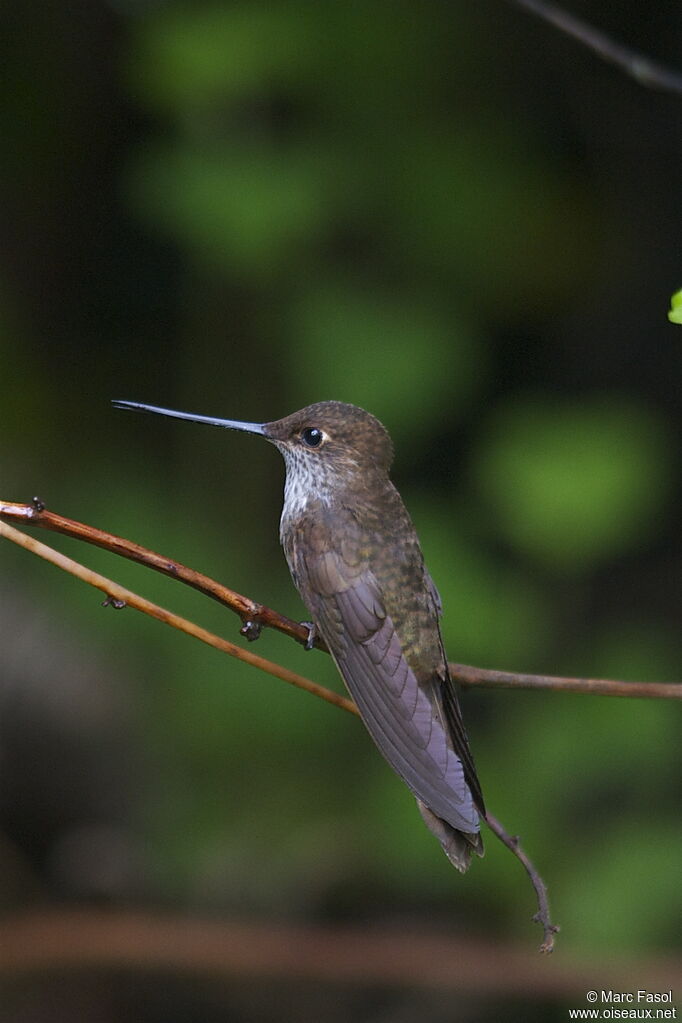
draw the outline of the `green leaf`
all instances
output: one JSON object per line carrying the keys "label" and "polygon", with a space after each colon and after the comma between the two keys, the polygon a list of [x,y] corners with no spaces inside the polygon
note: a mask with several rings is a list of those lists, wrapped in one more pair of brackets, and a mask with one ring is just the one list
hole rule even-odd
{"label": "green leaf", "polygon": [[672,295],[671,300],[671,308],[668,315],[670,322],[678,324],[682,324],[682,288]]}

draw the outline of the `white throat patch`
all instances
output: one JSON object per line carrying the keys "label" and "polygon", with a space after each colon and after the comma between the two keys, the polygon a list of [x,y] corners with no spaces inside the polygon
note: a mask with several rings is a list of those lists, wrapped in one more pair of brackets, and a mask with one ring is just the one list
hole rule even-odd
{"label": "white throat patch", "polygon": [[280,534],[284,530],[285,525],[301,516],[311,501],[318,501],[328,505],[332,502],[332,485],[328,464],[316,457],[314,453],[308,453],[296,448],[292,449],[281,444],[280,449],[285,459],[286,475],[283,506],[280,524]]}

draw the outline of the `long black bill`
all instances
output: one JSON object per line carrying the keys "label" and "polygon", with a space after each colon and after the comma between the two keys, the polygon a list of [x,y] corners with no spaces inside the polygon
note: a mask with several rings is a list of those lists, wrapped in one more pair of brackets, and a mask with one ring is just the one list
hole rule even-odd
{"label": "long black bill", "polygon": [[257,434],[264,434],[263,424],[235,421],[187,413],[135,402],[115,400],[111,404],[116,408],[156,414],[196,422]]}

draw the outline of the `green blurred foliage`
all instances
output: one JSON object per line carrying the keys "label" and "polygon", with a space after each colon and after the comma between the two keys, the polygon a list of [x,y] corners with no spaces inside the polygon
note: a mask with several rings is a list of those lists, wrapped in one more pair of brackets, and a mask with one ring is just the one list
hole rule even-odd
{"label": "green blurred foliage", "polygon": [[[288,579],[276,536],[283,470],[274,453],[258,440],[106,411],[109,398],[122,397],[246,419],[271,419],[323,397],[353,401],[380,415],[396,441],[396,472],[444,603],[443,630],[451,659],[499,668],[652,679],[679,677],[678,387],[680,363],[657,334],[661,296],[639,290],[661,247],[661,228],[644,242],[642,225],[672,188],[641,190],[641,167],[630,153],[631,193],[619,139],[636,140],[629,91],[620,102],[618,145],[593,117],[594,87],[571,107],[549,72],[537,72],[473,6],[404,2],[366,5],[304,3],[152,4],[141,14],[118,15],[125,27],[105,84],[123,110],[118,117],[69,107],[48,137],[78,139],[67,193],[60,174],[41,186],[57,211],[27,251],[24,288],[3,283],[0,333],[3,485],[14,500],[38,490],[55,509],[135,539],[212,575],[293,617],[306,617]],[[130,682],[131,730],[144,763],[130,796],[130,828],[142,838],[148,877],[142,898],[213,909],[322,916],[400,916],[402,908],[452,925],[530,940],[531,893],[515,863],[487,837],[488,857],[460,879],[422,826],[411,798],[377,755],[357,721],[129,613],[96,613],[97,599],[47,569],[0,550],[13,582]],[[618,947],[639,953],[679,941],[679,711],[670,704],[478,691],[464,694],[464,710],[488,804],[537,859],[550,887],[564,947],[597,955]],[[191,593],[73,545],[68,552],[221,633],[234,634],[236,622]],[[265,634],[257,651],[325,684],[340,687],[330,660]],[[49,38],[49,13],[35,8],[37,40]],[[28,31],[18,52],[39,58]]]}
{"label": "green blurred foliage", "polygon": [[676,471],[676,459],[657,415],[639,407],[635,401],[614,394],[606,397],[589,397],[566,404],[551,403],[536,395],[516,398],[510,407],[500,407],[482,440],[475,466],[485,498],[496,518],[496,530],[517,547],[549,566],[565,572],[591,570],[602,559],[608,560],[642,542],[655,527]]}
{"label": "green blurred foliage", "polygon": [[533,663],[550,642],[554,627],[552,611],[544,598],[542,590],[529,575],[496,560],[477,545],[475,527],[468,518],[457,514],[451,501],[440,506],[422,498],[423,504],[409,501],[427,560],[440,593],[444,609],[442,626],[447,649],[457,652],[457,660],[463,663],[495,665],[503,663],[514,664]]}
{"label": "green blurred foliage", "polygon": [[[377,290],[369,293],[356,283],[322,282],[316,291],[310,289],[292,309],[288,355],[295,400],[303,406],[312,394],[335,396],[373,410],[378,417],[388,418],[396,405],[401,407],[401,416],[391,436],[404,450],[418,442],[413,426],[426,407],[430,409],[433,422],[453,416],[453,405],[463,416],[486,379],[481,346],[466,323],[458,323],[454,310],[439,308],[440,296],[427,293],[398,295]],[[296,367],[308,367],[296,386]],[[321,348],[331,354],[331,358],[319,359]]]}
{"label": "green blurred foliage", "polygon": [[[441,22],[428,11],[416,19],[412,3],[376,3],[370,13],[354,5],[330,6],[308,3],[163,10],[146,22],[132,63],[131,78],[150,106],[166,115],[173,136],[143,153],[132,177],[139,207],[199,256],[246,280],[278,276],[315,258],[315,246],[339,229],[372,234],[372,243],[388,262],[407,259],[421,276],[455,277],[467,284],[495,280],[495,300],[511,312],[529,299],[551,301],[579,269],[574,250],[587,226],[579,199],[559,168],[543,167],[526,155],[530,141],[508,131],[503,123],[451,116],[442,74],[451,61]],[[550,262],[544,257],[569,207],[573,221],[571,234]],[[460,11],[453,23],[467,21]]]}

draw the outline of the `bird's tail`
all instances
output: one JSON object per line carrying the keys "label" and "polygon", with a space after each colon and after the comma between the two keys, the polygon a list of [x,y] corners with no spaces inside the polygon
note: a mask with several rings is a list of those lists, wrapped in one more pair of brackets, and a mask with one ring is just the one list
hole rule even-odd
{"label": "bird's tail", "polygon": [[423,819],[428,828],[439,840],[446,855],[452,864],[462,873],[466,872],[470,865],[471,857],[474,852],[479,856],[484,856],[483,840],[480,832],[465,832],[456,829],[450,824],[433,813],[421,800],[417,799],[417,804]]}

